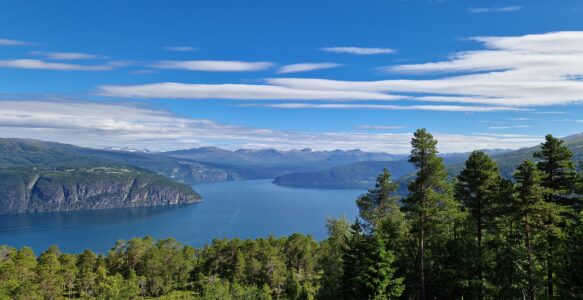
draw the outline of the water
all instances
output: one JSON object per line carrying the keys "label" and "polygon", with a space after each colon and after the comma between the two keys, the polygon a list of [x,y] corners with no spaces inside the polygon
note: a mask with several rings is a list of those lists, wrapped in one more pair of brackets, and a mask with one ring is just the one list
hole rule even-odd
{"label": "water", "polygon": [[338,217],[344,215],[351,221],[358,214],[354,199],[364,191],[356,190],[328,190],[289,188],[276,185],[267,180],[246,181],[198,184],[194,188],[203,196],[204,201],[196,204],[166,207],[157,207],[29,214],[0,215],[0,245],[5,244],[15,247],[30,246],[38,254],[54,243],[66,252],[79,252],[86,249],[104,253],[113,246],[116,240],[150,235],[156,238],[164,238],[173,237],[183,243],[199,247],[217,238],[250,238],[288,235],[296,232],[311,235],[320,240],[326,237],[325,221],[327,217]]}

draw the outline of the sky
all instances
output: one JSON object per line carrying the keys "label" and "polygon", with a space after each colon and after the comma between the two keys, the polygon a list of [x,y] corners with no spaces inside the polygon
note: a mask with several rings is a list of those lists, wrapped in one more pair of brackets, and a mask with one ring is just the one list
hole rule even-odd
{"label": "sky", "polygon": [[583,132],[583,2],[579,0],[546,1],[540,0],[388,0],[202,1],[63,1],[4,0],[0,5],[0,137],[41,139],[97,148],[114,147],[142,148],[157,151],[213,146],[229,149],[248,148],[272,148],[284,150],[310,148],[317,150],[358,149],[399,154],[409,152],[411,134],[418,128],[427,128],[438,139],[440,152],[465,152],[477,149],[514,149],[539,144],[547,133],[562,137]]}

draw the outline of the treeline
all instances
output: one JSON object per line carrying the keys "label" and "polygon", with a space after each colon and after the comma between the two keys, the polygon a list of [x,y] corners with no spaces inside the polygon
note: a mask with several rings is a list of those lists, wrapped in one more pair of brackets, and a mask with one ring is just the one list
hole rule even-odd
{"label": "treeline", "polygon": [[481,151],[472,152],[462,172],[455,178],[448,178],[442,160],[437,154],[437,141],[423,128],[414,133],[409,161],[416,167],[416,175],[408,185],[409,195],[403,198],[395,196],[397,185],[387,170],[380,174],[375,187],[356,200],[360,216],[351,224],[344,218],[328,220],[329,238],[319,243],[309,236],[295,234],[288,237],[250,240],[217,240],[201,249],[185,246],[172,239],[156,241],[150,237],[117,242],[107,255],[98,255],[88,250],[80,254],[63,254],[54,246],[37,257],[30,248],[15,249],[5,246],[0,247],[0,299],[149,299],[514,299],[583,299],[583,215],[581,211],[583,175],[576,172],[570,152],[560,140],[548,135],[533,159],[520,164],[511,180],[502,177],[495,162]]}

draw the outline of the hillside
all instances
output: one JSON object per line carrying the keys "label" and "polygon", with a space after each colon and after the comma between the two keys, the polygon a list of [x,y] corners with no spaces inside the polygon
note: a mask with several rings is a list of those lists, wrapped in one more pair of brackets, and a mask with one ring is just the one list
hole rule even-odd
{"label": "hillside", "polygon": [[56,143],[14,139],[0,139],[0,213],[12,213],[90,209],[167,205],[196,202],[202,199],[190,186],[176,182],[147,170],[118,163],[105,157],[85,153],[82,148]]}
{"label": "hillside", "polygon": [[88,164],[111,163],[129,165],[146,169],[173,179],[190,184],[200,182],[225,181],[241,179],[242,177],[234,172],[185,159],[170,157],[158,154],[139,152],[131,152],[112,150],[102,150],[78,147],[70,145],[44,141],[20,139],[0,139],[0,166],[57,166],[65,164]]}
{"label": "hillside", "polygon": [[309,188],[351,189],[364,189],[369,188],[384,167],[391,171],[393,178],[397,178],[413,171],[413,167],[405,160],[399,160],[397,161],[370,161],[360,162],[333,167],[313,172],[305,172],[295,173],[279,176],[274,181],[274,183],[285,186]]}

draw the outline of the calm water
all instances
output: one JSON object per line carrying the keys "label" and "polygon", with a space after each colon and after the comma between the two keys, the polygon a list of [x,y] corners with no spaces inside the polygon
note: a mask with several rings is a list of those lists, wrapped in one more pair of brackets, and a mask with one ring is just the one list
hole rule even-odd
{"label": "calm water", "polygon": [[318,239],[326,238],[325,219],[330,216],[338,217],[344,214],[351,220],[358,214],[354,199],[364,191],[356,190],[327,190],[288,188],[275,185],[268,180],[247,181],[201,184],[194,187],[203,196],[204,201],[197,204],[167,207],[142,208],[53,213],[0,215],[0,245],[7,244],[14,247],[31,246],[37,254],[43,251],[52,244],[56,244],[65,252],[79,252],[87,248],[100,252],[106,252],[119,239],[127,239],[149,235],[159,238],[173,237],[184,243],[196,246],[211,242],[213,238],[252,238],[272,235],[279,236],[297,232],[311,235]]}

